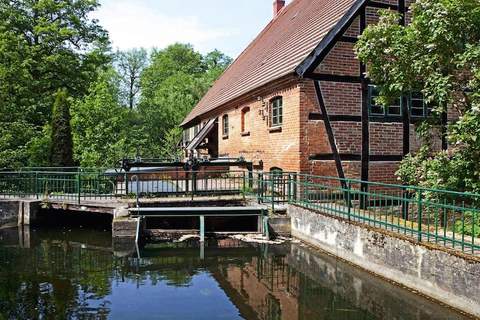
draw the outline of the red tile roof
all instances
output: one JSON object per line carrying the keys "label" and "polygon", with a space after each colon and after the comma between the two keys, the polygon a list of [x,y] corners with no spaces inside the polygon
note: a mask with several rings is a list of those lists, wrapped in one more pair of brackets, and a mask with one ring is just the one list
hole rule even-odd
{"label": "red tile roof", "polygon": [[347,12],[357,0],[294,0],[283,9],[264,29],[257,37],[239,56],[215,83],[212,87],[185,119],[182,124],[183,126],[198,117],[219,107],[255,89],[272,81],[295,72],[295,68],[312,52],[325,36]]}

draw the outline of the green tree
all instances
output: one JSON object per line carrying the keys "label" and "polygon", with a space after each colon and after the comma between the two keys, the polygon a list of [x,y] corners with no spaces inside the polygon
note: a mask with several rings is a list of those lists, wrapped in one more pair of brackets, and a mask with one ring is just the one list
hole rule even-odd
{"label": "green tree", "polygon": [[81,166],[88,167],[98,167],[113,166],[117,164],[120,159],[127,155],[135,154],[137,141],[141,138],[129,133],[133,130],[130,120],[136,117],[134,112],[120,105],[119,80],[119,76],[112,68],[101,73],[97,82],[92,85],[87,96],[74,106],[72,118],[74,145],[74,156]]}
{"label": "green tree", "polygon": [[136,106],[141,87],[140,84],[140,77],[142,72],[148,63],[148,57],[145,49],[141,48],[142,49],[134,49],[127,51],[118,51],[115,56],[115,65],[117,70],[121,77],[121,89],[122,103],[129,106],[132,110]]}
{"label": "green tree", "polygon": [[0,166],[19,166],[28,163],[34,148],[29,148],[37,136],[42,134],[45,125],[51,121],[51,113],[56,91],[61,88],[67,88],[70,95],[75,98],[83,96],[89,87],[90,83],[95,80],[99,67],[104,65],[111,59],[107,53],[109,43],[107,34],[90,15],[99,5],[97,0],[2,0],[0,4],[0,136],[6,137],[0,141]]}
{"label": "green tree", "polygon": [[[143,120],[143,134],[146,138],[145,144],[142,145],[142,155],[172,157],[179,153],[177,145],[180,139],[177,128],[184,118],[198,102],[231,61],[228,57],[216,50],[204,56],[194,50],[192,46],[176,43],[162,50],[153,52],[150,59],[151,63],[144,71],[141,78],[142,90],[138,111]],[[173,140],[178,136],[178,141]]]}
{"label": "green tree", "polygon": [[70,111],[70,103],[67,91],[66,89],[60,89],[57,93],[53,108],[51,127],[51,162],[52,166],[65,167],[73,166],[73,145],[71,128],[70,124],[71,120]]}
{"label": "green tree", "polygon": [[[386,104],[394,99],[413,91],[421,91],[427,103],[434,106],[433,116],[419,127],[418,133],[425,141],[419,153],[406,158],[398,172],[400,179],[408,183],[414,183],[430,187],[454,189],[455,190],[480,192],[480,93],[480,3],[476,0],[418,0],[411,5],[412,21],[407,27],[399,25],[399,14],[389,11],[383,11],[379,24],[368,26],[356,46],[359,58],[368,65],[368,77],[381,88],[380,102]],[[448,151],[431,150],[430,137],[437,132],[441,114],[447,112],[447,107],[459,114],[459,120],[448,126],[447,135],[450,146]]]}

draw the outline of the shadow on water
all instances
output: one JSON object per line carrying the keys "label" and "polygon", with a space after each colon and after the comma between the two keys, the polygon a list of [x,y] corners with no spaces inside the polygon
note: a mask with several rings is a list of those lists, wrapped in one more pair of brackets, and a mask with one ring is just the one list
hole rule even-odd
{"label": "shadow on water", "polygon": [[196,242],[149,245],[141,251],[142,258],[130,257],[117,258],[113,251],[110,232],[99,230],[64,229],[56,230],[7,229],[0,231],[0,319],[76,318],[87,319],[261,319],[269,320],[286,319],[461,319],[460,315],[327,256],[299,244],[275,246],[245,244],[233,239],[209,240],[202,251]]}

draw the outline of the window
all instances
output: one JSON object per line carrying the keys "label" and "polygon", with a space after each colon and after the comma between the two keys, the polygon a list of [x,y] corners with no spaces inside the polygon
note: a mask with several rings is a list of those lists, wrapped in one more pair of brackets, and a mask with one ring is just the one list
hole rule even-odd
{"label": "window", "polygon": [[283,170],[280,168],[276,167],[272,167],[271,169],[270,167],[270,175],[273,183],[275,187],[282,186],[284,182],[283,179]]}
{"label": "window", "polygon": [[229,133],[229,122],[228,115],[224,115],[222,118],[222,129],[223,137],[228,137]]}
{"label": "window", "polygon": [[274,167],[270,168],[270,173],[277,175],[282,175],[283,173],[283,169],[277,167]]}
{"label": "window", "polygon": [[389,106],[385,107],[377,103],[376,99],[379,95],[379,91],[377,87],[371,84],[369,87],[368,99],[368,103],[369,111],[370,116],[375,116],[384,117],[388,116],[393,117],[402,115],[402,106],[400,97],[394,104]]}
{"label": "window", "polygon": [[270,126],[273,127],[277,127],[282,125],[283,121],[283,101],[282,97],[279,97],[272,99],[270,103]]}
{"label": "window", "polygon": [[193,134],[194,137],[197,136],[197,135],[200,130],[200,124],[196,125],[194,127],[194,134],[193,132],[194,136]]}
{"label": "window", "polygon": [[432,107],[428,106],[426,102],[424,100],[423,94],[418,92],[415,92],[410,95],[409,102],[410,112],[412,117],[417,118],[424,118],[430,115],[432,111]]}
{"label": "window", "polygon": [[248,134],[249,132],[247,123],[249,122],[250,107],[246,107],[242,109],[241,124],[241,133],[244,134]]}
{"label": "window", "polygon": [[189,144],[190,140],[190,128],[183,130],[183,142],[185,146]]}

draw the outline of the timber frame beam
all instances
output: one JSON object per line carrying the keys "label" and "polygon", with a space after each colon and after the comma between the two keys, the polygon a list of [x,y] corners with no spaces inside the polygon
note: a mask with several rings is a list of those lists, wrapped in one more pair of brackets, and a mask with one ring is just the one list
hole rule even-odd
{"label": "timber frame beam", "polygon": [[332,126],[329,119],[327,109],[323,97],[319,81],[314,80],[314,85],[318,103],[321,112],[324,116],[324,122],[326,131],[331,148],[333,157],[336,167],[339,178],[342,179],[342,183],[344,183],[345,176],[342,165],[341,160],[336,143]]}

